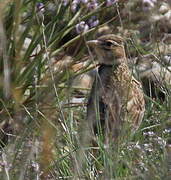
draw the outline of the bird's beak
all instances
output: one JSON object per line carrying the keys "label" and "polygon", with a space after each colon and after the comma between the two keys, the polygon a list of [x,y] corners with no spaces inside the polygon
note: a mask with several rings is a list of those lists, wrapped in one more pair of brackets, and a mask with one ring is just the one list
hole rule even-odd
{"label": "bird's beak", "polygon": [[97,40],[89,40],[91,41],[87,41],[86,43],[88,46],[92,46],[93,47],[99,45],[99,41]]}

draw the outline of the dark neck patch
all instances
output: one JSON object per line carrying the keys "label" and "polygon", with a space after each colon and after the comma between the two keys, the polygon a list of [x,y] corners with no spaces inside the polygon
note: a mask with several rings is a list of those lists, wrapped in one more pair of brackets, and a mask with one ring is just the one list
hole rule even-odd
{"label": "dark neck patch", "polygon": [[107,68],[114,70],[112,71],[116,70],[119,65],[113,64],[114,65],[109,65],[102,63],[99,68],[98,70],[99,72],[103,70],[103,69],[109,67]]}

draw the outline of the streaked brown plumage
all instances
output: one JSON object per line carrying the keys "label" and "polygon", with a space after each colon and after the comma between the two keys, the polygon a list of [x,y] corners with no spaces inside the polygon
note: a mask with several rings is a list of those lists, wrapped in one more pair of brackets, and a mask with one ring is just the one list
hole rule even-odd
{"label": "streaked brown plumage", "polygon": [[123,40],[121,37],[111,34],[100,36],[97,40],[88,41],[87,44],[90,46],[94,47],[99,63],[101,64],[99,68],[98,73],[93,85],[87,107],[87,119],[93,129],[91,130],[97,133],[97,127],[99,123],[107,136],[116,139],[121,132],[127,132],[127,130],[135,131],[139,127],[143,117],[145,109],[145,105],[144,100],[143,93],[141,89],[141,84],[133,77],[131,72],[128,67],[123,44]]}

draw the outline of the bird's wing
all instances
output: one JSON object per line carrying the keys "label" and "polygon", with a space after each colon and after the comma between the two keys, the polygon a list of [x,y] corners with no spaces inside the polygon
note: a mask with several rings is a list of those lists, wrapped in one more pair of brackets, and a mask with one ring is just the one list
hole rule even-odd
{"label": "bird's wing", "polygon": [[133,126],[133,131],[137,129],[139,126],[142,120],[144,114],[145,108],[145,104],[144,97],[141,85],[135,78],[132,78],[131,84],[131,88],[128,99],[127,105],[127,109],[129,121],[134,121],[132,122]]}

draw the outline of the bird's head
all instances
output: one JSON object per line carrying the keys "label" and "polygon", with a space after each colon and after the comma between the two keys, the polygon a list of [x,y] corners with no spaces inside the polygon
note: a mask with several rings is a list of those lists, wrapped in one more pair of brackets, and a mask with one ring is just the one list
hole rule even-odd
{"label": "bird's head", "polygon": [[96,40],[93,40],[87,41],[87,45],[92,47],[95,49],[96,55],[97,53],[99,63],[109,65],[117,65],[123,62],[124,61],[126,61],[125,56],[124,44],[124,40],[122,37],[114,35],[115,34],[107,34],[109,35],[104,35],[100,37]]}

